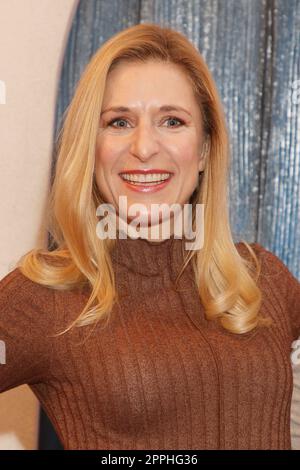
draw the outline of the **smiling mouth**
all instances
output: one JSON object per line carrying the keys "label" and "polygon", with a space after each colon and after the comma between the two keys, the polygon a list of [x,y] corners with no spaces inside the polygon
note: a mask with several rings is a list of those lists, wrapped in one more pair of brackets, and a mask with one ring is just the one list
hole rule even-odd
{"label": "smiling mouth", "polygon": [[120,174],[121,178],[127,183],[137,186],[153,186],[161,184],[165,182],[171,178],[171,173],[164,173],[158,174],[154,173],[146,174],[129,174],[123,173],[125,174]]}
{"label": "smiling mouth", "polygon": [[157,174],[159,173],[147,174],[128,174],[124,173],[119,175],[127,188],[133,191],[146,194],[149,193],[153,193],[162,190],[166,188],[172,178],[173,173],[165,173]]}
{"label": "smiling mouth", "polygon": [[136,182],[127,180],[123,180],[127,183],[134,186],[149,187],[160,185],[168,181],[169,179],[168,177],[167,179],[158,181],[148,182]]}

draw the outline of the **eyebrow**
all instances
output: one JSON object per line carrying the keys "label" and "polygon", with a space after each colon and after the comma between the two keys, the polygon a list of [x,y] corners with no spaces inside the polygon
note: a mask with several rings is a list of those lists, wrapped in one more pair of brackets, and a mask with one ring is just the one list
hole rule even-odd
{"label": "eyebrow", "polygon": [[[191,117],[191,113],[185,109],[179,106],[171,105],[164,105],[159,108],[159,111],[165,112],[178,111],[182,111],[190,115]],[[101,112],[101,116],[105,113],[109,111],[122,112],[127,112],[131,111],[131,109],[127,107],[121,106],[115,106],[106,109]]]}

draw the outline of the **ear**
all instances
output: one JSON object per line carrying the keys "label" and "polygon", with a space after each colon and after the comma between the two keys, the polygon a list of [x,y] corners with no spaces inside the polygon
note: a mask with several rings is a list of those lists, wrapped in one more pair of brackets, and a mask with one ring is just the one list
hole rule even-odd
{"label": "ear", "polygon": [[205,167],[207,158],[209,154],[210,150],[210,140],[209,136],[207,136],[203,144],[202,149],[199,160],[198,170],[201,171],[203,171]]}

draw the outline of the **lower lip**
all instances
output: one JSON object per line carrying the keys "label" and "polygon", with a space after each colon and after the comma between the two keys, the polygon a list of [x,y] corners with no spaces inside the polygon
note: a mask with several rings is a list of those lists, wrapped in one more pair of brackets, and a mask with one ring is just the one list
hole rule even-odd
{"label": "lower lip", "polygon": [[120,175],[120,177],[124,183],[125,183],[128,188],[136,192],[149,193],[153,193],[158,191],[166,187],[170,181],[172,177],[172,174],[168,179],[159,184],[152,185],[142,184],[137,185],[133,184],[129,184],[131,183],[127,180],[124,180]]}

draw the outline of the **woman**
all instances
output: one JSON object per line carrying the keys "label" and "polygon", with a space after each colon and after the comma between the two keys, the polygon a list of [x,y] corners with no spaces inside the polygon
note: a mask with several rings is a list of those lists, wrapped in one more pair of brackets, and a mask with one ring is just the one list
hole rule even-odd
{"label": "woman", "polygon": [[[66,115],[59,141],[57,166],[49,206],[49,230],[54,240],[49,250],[35,249],[23,256],[17,267],[1,281],[0,308],[0,337],[6,343],[7,361],[1,367],[0,392],[27,383],[39,399],[66,449],[287,449],[291,448],[290,411],[292,388],[291,345],[300,335],[300,284],[278,257],[257,243],[233,242],[229,224],[226,183],[229,165],[228,137],[222,106],[212,77],[201,55],[185,37],[176,31],[150,24],[140,24],[120,32],[105,43],[93,57],[83,74]],[[192,224],[197,234],[204,227],[204,239],[201,248],[185,250],[186,235],[176,238],[173,219],[161,213],[153,225],[171,221],[170,237],[149,234],[153,204],[192,205]],[[129,227],[134,218],[128,209],[138,202],[143,219],[139,228],[148,230],[146,236],[122,238],[120,229],[116,231],[116,238],[99,236],[96,209],[104,203],[114,207],[121,227]],[[203,227],[199,227],[195,209],[204,204]],[[128,211],[120,211],[119,199],[126,198]]]}

